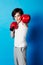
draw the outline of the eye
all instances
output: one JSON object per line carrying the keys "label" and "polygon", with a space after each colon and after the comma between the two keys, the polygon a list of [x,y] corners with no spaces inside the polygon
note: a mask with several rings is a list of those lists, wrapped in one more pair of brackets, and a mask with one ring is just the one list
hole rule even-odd
{"label": "eye", "polygon": [[20,16],[19,14],[18,17]]}

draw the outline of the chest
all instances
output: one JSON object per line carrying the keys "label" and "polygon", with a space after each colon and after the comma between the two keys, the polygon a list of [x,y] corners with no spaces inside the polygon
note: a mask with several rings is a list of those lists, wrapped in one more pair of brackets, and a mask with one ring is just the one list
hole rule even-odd
{"label": "chest", "polygon": [[18,28],[19,29],[15,29],[15,35],[18,36],[16,35],[21,36],[23,35],[23,37],[26,33],[28,28],[27,27],[27,26],[20,24]]}

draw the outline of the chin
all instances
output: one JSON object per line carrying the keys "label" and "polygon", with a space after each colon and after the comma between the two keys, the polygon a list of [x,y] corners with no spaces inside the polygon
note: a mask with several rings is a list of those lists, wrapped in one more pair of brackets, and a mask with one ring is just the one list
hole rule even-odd
{"label": "chin", "polygon": [[20,23],[20,21],[16,22],[19,23]]}
{"label": "chin", "polygon": [[18,21],[17,23],[19,23]]}

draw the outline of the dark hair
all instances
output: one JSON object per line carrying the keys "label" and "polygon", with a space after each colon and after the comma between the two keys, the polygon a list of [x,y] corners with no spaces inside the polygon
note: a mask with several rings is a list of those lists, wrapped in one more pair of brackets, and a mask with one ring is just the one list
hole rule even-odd
{"label": "dark hair", "polygon": [[15,8],[12,12],[12,17],[14,17],[17,12],[19,12],[21,16],[23,14],[23,10],[20,8]]}

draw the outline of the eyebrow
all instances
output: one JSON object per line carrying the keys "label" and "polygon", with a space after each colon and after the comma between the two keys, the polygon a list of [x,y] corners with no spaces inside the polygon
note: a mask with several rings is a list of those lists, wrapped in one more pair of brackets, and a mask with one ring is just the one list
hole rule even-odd
{"label": "eyebrow", "polygon": [[[20,14],[17,15],[18,17]],[[16,14],[15,16],[13,17],[16,17]]]}

